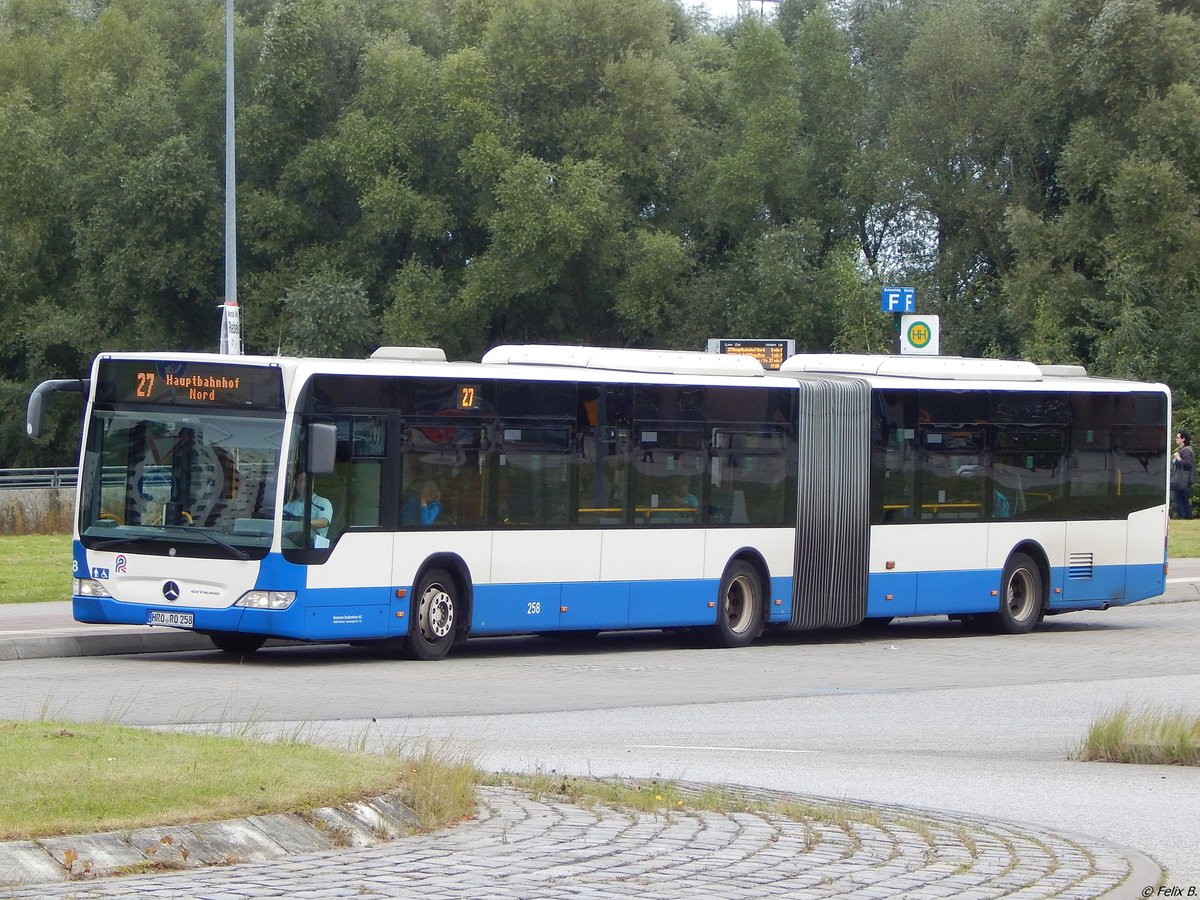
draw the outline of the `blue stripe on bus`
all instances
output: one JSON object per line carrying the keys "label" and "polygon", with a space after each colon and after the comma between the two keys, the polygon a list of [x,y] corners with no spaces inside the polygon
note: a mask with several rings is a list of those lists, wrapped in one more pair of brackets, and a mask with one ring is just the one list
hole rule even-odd
{"label": "blue stripe on bus", "polygon": [[[774,623],[785,623],[791,620],[792,615],[794,578],[789,577],[775,577],[770,579],[770,589],[768,621]],[[777,606],[776,601],[780,601]]]}
{"label": "blue stripe on bus", "polygon": [[[904,573],[872,573],[868,579],[867,617],[892,617],[995,612],[999,608],[1002,569]],[[1050,609],[1095,608],[1104,603],[1119,605],[1131,603],[1161,594],[1166,586],[1162,564],[1137,564],[1126,566],[1096,566],[1088,579],[1068,579],[1068,567],[1052,568],[1050,588],[1063,588],[1062,594],[1050,593]]]}
{"label": "blue stripe on bus", "polygon": [[1166,573],[1164,564],[1153,563],[1151,564],[1133,564],[1126,566],[1124,570],[1126,574],[1125,597],[1120,603],[1129,603],[1158,596],[1164,593],[1166,585]]}
{"label": "blue stripe on bus", "polygon": [[946,572],[874,573],[868,576],[867,618],[876,618],[984,612],[994,611],[998,606],[998,595],[990,593],[998,589],[1000,573],[986,570],[959,570]]}
{"label": "blue stripe on bus", "polygon": [[194,617],[194,629],[201,631],[238,631],[244,610],[239,607],[216,609],[180,607],[165,602],[157,605],[125,603],[108,598],[73,596],[72,601],[74,618],[81,622],[100,624],[117,624],[146,625],[150,610],[169,610],[173,612],[192,613]]}
{"label": "blue stripe on bus", "polygon": [[1069,578],[1070,570],[1067,566],[1053,572],[1054,584],[1063,588],[1063,593],[1058,600],[1052,598],[1051,607],[1066,609],[1093,607],[1103,603],[1122,605],[1160,595],[1165,589],[1165,574],[1163,565],[1159,563],[1093,567],[1088,578]]}
{"label": "blue stripe on bus", "polygon": [[[699,626],[715,623],[715,604],[719,583],[715,578],[672,581],[649,581],[475,585],[473,634],[500,634],[544,631]],[[300,596],[289,610],[221,609],[170,607],[194,615],[195,631],[239,631],[312,641],[343,641],[403,635],[409,630],[408,599],[397,600],[392,586],[305,590],[305,568],[268,555],[256,584],[262,589],[297,590]],[[998,608],[1001,570],[961,570],[948,572],[874,573],[868,577],[867,617],[889,617],[991,612]],[[1068,581],[1066,566],[1051,571],[1051,586],[1064,586],[1064,595],[1052,594],[1051,609],[1073,609],[1130,603],[1161,594],[1166,581],[1162,564],[1094,567],[1091,579]],[[73,597],[73,616],[81,622],[144,625],[152,605],[120,603],[113,598]],[[774,578],[771,584],[771,621],[788,621],[792,578]]]}
{"label": "blue stripe on bus", "polygon": [[255,589],[280,591],[293,590],[299,591],[305,588],[309,568],[305,566],[288,562],[281,553],[269,553],[259,562],[259,570],[255,585]]}
{"label": "blue stripe on bus", "polygon": [[709,578],[667,581],[632,581],[531,584],[475,585],[473,634],[493,634],[537,631],[675,627],[712,624],[716,621],[715,602],[718,582]]}
{"label": "blue stripe on bus", "polygon": [[[667,581],[633,581],[484,585],[475,585],[473,634],[494,634],[537,631],[677,627],[712,625],[716,620],[716,603],[719,586],[718,579],[683,579]],[[791,577],[771,579],[771,621],[786,621],[790,618]],[[773,605],[775,597],[784,601],[778,606]]]}

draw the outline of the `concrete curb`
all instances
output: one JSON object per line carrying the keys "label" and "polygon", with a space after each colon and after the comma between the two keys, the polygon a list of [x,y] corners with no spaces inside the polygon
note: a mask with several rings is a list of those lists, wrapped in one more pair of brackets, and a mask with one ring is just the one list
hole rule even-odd
{"label": "concrete curb", "polygon": [[1164,880],[1164,874],[1162,868],[1148,856],[1132,848],[1121,847],[1119,848],[1131,865],[1130,875],[1121,884],[1100,895],[1099,900],[1131,900],[1145,897],[1145,889],[1162,885]]}
{"label": "concrete curb", "polygon": [[0,661],[31,659],[205,650],[214,650],[212,643],[203,635],[180,631],[148,629],[140,632],[116,631],[109,633],[100,632],[64,633],[43,635],[29,634],[0,638]]}
{"label": "concrete curb", "polygon": [[419,818],[396,795],[384,795],[370,800],[314,809],[304,814],[272,814],[208,823],[145,828],[134,831],[51,837],[0,843],[0,887],[85,880],[108,876],[267,861],[288,855],[329,850],[339,847],[364,847],[406,836],[419,829]]}

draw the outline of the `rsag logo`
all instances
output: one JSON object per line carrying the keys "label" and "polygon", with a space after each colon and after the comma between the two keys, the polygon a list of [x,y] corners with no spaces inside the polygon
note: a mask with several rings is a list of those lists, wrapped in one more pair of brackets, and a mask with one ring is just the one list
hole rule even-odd
{"label": "rsag logo", "polygon": [[126,574],[127,558],[122,554],[118,554],[115,560],[115,571],[119,574]]}

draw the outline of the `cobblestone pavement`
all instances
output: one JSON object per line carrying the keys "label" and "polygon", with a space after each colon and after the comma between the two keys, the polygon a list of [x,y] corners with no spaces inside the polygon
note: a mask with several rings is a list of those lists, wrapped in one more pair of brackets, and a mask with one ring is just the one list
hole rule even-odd
{"label": "cobblestone pavement", "polygon": [[756,809],[780,808],[780,802],[823,811],[798,821],[777,812],[673,812],[651,816],[534,798],[509,788],[482,788],[479,818],[452,829],[371,846],[292,856],[270,862],[0,889],[0,898],[113,898],[248,900],[271,898],[419,897],[424,898],[585,898],[629,897],[680,898],[914,898],[1081,898],[1142,896],[1142,888],[1158,884],[1159,869],[1140,854],[1032,828],[897,808],[838,803],[763,791],[740,791]]}

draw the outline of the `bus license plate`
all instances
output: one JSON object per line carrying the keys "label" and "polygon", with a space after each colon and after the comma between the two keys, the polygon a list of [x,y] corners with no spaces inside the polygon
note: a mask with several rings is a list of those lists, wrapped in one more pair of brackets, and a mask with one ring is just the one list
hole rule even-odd
{"label": "bus license plate", "polygon": [[182,628],[192,628],[194,624],[194,614],[169,611],[149,611],[148,625],[158,625]]}

